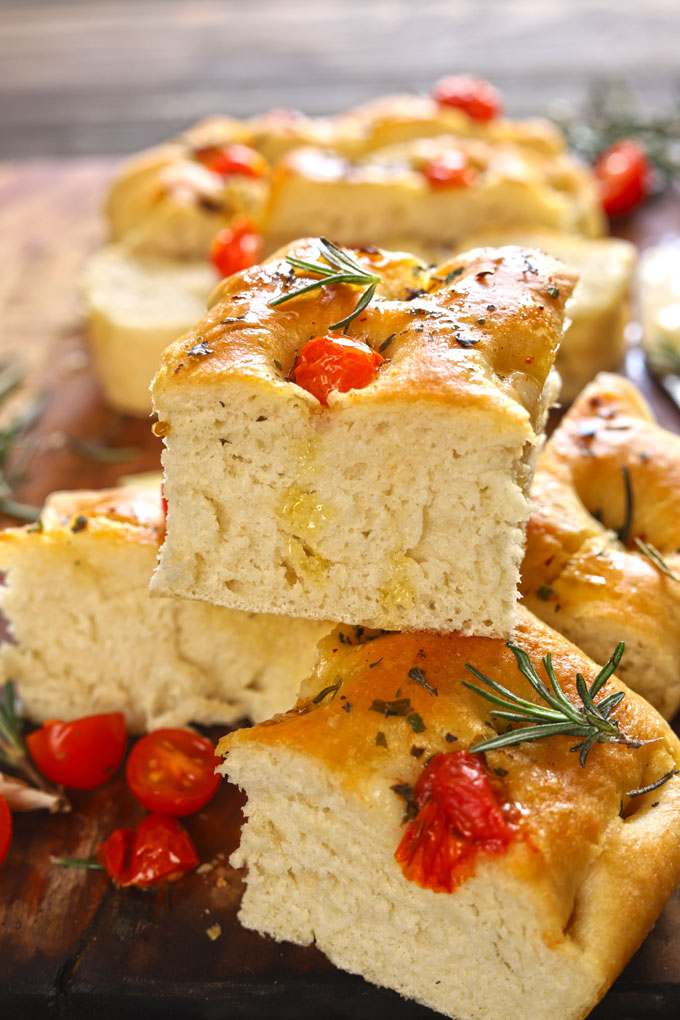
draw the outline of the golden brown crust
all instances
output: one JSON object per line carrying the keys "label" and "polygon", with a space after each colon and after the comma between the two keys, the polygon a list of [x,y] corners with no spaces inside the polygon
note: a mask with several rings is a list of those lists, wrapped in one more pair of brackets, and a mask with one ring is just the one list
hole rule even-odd
{"label": "golden brown crust", "polygon": [[[467,400],[519,419],[534,414],[561,337],[564,306],[573,289],[575,278],[561,263],[541,253],[511,247],[468,252],[429,271],[409,255],[357,248],[352,253],[361,264],[384,279],[374,299],[350,327],[349,334],[378,349],[391,334],[395,334],[377,379],[365,389],[332,396],[331,403],[347,400],[386,400],[403,397],[445,400]],[[285,380],[300,348],[312,336],[328,332],[331,324],[347,315],[356,304],[361,291],[346,285],[324,287],[272,309],[269,302],[299,285],[284,258],[287,253],[315,261],[318,257],[317,243],[310,239],[288,246],[264,264],[225,280],[216,293],[217,302],[199,325],[167,349],[153,385],[156,400],[168,390],[188,385],[235,382],[247,376],[273,388],[289,387],[321,410],[315,399]]]}
{"label": "golden brown crust", "polygon": [[0,532],[0,543],[8,545],[29,541],[48,541],[67,535],[76,536],[83,533],[97,538],[118,540],[160,546],[165,530],[165,522],[159,486],[158,492],[148,488],[123,487],[107,490],[57,492],[50,495],[45,504],[38,524],[20,528],[11,528]]}
{"label": "golden brown crust", "polygon": [[[635,749],[616,744],[596,744],[583,768],[573,751],[574,737],[558,736],[486,754],[488,768],[499,771],[508,796],[519,805],[526,840],[516,842],[503,867],[540,889],[545,908],[545,938],[605,941],[604,950],[596,960],[611,980],[647,931],[680,876],[680,779],[674,778],[651,794],[629,799],[626,792],[646,786],[680,765],[680,743],[662,718],[642,699],[613,677],[603,691],[626,690],[626,697],[614,713],[623,732],[634,739],[656,741]],[[325,641],[321,658],[295,709],[270,721],[223,738],[217,752],[226,755],[233,749],[270,746],[308,756],[311,768],[326,768],[350,795],[361,800],[387,796],[393,783],[414,784],[431,754],[468,748],[494,731],[489,704],[460,683],[471,679],[466,662],[529,700],[538,701],[503,640],[428,633],[365,635],[345,626]],[[541,657],[551,651],[556,676],[569,698],[576,702],[575,678],[578,671],[590,682],[598,668],[574,646],[522,608],[513,640],[528,652],[538,669]],[[641,887],[651,900],[631,913],[630,925],[598,931],[598,919],[580,897],[589,882],[594,884],[593,896],[602,894],[603,879],[616,875],[616,897],[622,902],[639,901]],[[402,715],[386,716],[374,703],[408,697],[410,713],[417,713],[425,728],[421,731]],[[639,818],[656,827],[659,833],[642,849],[634,844],[640,835],[634,824]],[[433,692],[417,681],[413,668],[419,669]],[[375,738],[384,733],[386,747]]]}
{"label": "golden brown crust", "polygon": [[[625,612],[632,620],[639,614],[657,618],[663,627],[680,617],[680,584],[665,576],[633,543],[636,537],[658,549],[672,570],[680,572],[680,437],[659,427],[645,401],[632,384],[620,376],[602,374],[584,390],[541,453],[532,489],[534,507],[528,528],[526,553],[522,571],[523,595],[534,601],[543,585],[541,599],[566,610],[574,602],[610,599],[614,613],[625,598]],[[623,528],[626,517],[626,473],[630,481],[632,512],[627,542],[619,542],[614,533]]]}

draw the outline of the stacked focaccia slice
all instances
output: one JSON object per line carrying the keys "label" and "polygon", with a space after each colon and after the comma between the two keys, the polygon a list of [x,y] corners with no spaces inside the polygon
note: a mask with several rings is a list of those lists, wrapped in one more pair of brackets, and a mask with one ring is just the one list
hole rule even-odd
{"label": "stacked focaccia slice", "polygon": [[[301,236],[325,234],[336,242],[439,251],[434,261],[443,261],[471,231],[511,227],[520,231],[540,227],[588,237],[603,232],[602,218],[592,175],[564,153],[564,140],[553,128],[541,121],[480,120],[430,97],[400,96],[383,99],[333,119],[317,120],[278,112],[245,122],[218,117],[197,125],[180,138],[127,161],[112,187],[107,208],[112,245],[94,256],[84,276],[84,294],[91,326],[94,361],[108,401],[117,409],[135,414],[148,413],[149,357],[159,357],[165,345],[188,328],[197,303],[207,299],[218,277],[207,257],[212,240],[221,228],[239,223],[229,244],[238,248],[241,229],[260,231],[265,254]],[[257,234],[246,233],[253,245]]]}
{"label": "stacked focaccia slice", "polygon": [[97,712],[124,711],[129,729],[138,732],[166,725],[233,723],[244,718],[263,719],[292,705],[300,682],[313,664],[317,640],[329,630],[329,624],[236,612],[205,604],[172,599],[149,599],[148,587],[165,529],[159,478],[155,486],[141,488],[133,485],[109,491],[58,493],[49,499],[37,525],[0,532],[0,569],[5,572],[4,587],[0,589],[0,605],[10,624],[14,640],[0,648],[0,668],[4,677],[16,681],[27,714],[37,722],[52,718],[71,719]]}
{"label": "stacked focaccia slice", "polygon": [[[478,754],[469,749],[506,728],[484,699],[464,686],[466,680],[489,691],[469,670],[468,664],[518,697],[542,704],[503,640],[425,633],[357,636],[343,628],[329,642],[294,711],[224,738],[219,749],[225,756],[224,772],[248,793],[241,845],[231,861],[248,869],[240,917],[245,926],[304,945],[315,942],[337,966],[395,990],[457,1020],[581,1020],[599,1000],[648,931],[680,878],[680,777],[673,775],[655,791],[636,793],[679,769],[680,744],[666,723],[647,703],[612,677],[602,692],[608,697],[625,695],[614,715],[628,743],[596,743],[582,767],[573,749],[577,736],[562,735]],[[512,636],[549,683],[539,658],[551,653],[553,674],[571,704],[580,705],[574,679],[579,672],[590,686],[600,667],[524,609]]]}

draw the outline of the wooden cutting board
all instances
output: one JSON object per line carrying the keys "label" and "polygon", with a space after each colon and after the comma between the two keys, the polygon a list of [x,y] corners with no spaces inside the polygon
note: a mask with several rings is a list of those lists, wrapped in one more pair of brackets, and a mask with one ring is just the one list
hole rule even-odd
{"label": "wooden cutting board", "polygon": [[[0,1017],[5,1020],[32,1020],[43,1017],[114,1020],[127,1017],[202,1020],[426,1020],[435,1014],[334,968],[317,950],[276,943],[241,928],[236,919],[243,876],[229,867],[228,856],[239,842],[241,796],[225,782],[209,807],[186,822],[204,866],[167,891],[116,890],[101,872],[62,869],[51,863],[51,856],[93,857],[98,843],[116,827],[133,825],[142,815],[120,776],[98,791],[73,796],[73,813],[54,817],[39,813],[15,815],[15,834],[10,852],[0,872]],[[97,210],[113,165],[107,161],[8,163],[0,171],[0,353],[27,368],[25,394],[45,391],[47,404],[35,432],[38,445],[19,498],[39,505],[50,491],[60,488],[98,488],[114,484],[121,474],[156,469],[161,445],[151,434],[148,421],[119,416],[104,407],[87,362],[76,280],[87,253],[100,242],[102,229]],[[680,1017],[680,895],[678,891],[635,958],[591,1017],[601,1020],[644,1020]],[[650,205],[621,232],[644,247],[671,229],[680,230],[680,207],[671,199]],[[640,358],[632,355],[627,370],[643,388],[664,425],[680,431],[680,413],[647,376]],[[126,464],[93,462],[70,448],[69,436],[137,450]],[[219,936],[213,941],[206,932],[219,923]]]}

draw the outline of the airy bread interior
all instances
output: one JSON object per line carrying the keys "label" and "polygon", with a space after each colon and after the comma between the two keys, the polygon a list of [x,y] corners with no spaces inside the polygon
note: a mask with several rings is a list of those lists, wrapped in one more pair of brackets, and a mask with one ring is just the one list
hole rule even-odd
{"label": "airy bread interior", "polygon": [[456,414],[424,402],[342,406],[317,427],[303,399],[274,400],[246,381],[222,394],[226,401],[187,386],[177,395],[182,402],[172,410],[172,441],[163,454],[173,542],[166,542],[151,588],[157,595],[170,592],[248,611],[284,612],[303,617],[326,618],[390,629],[429,628],[488,634],[505,633],[512,629],[526,518],[530,444],[497,428],[497,419],[467,408]]}
{"label": "airy bread interior", "polygon": [[10,622],[14,643],[5,643],[0,650],[1,675],[16,681],[27,715],[38,722],[50,718],[68,719],[99,712],[124,711],[130,731],[143,731],[165,725],[202,724],[230,724],[242,718],[264,719],[294,703],[299,683],[313,665],[317,640],[330,629],[328,624],[243,613],[177,599],[149,599],[148,584],[157,559],[158,543],[140,535],[139,530],[116,522],[90,519],[82,531],[64,527],[32,533],[23,528],[6,531],[0,542],[0,567],[6,571],[5,587],[0,588],[0,606]]}

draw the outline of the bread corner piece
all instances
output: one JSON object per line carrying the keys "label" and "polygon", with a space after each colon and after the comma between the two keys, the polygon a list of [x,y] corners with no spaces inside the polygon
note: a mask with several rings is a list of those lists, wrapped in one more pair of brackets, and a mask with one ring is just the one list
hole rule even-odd
{"label": "bread corner piece", "polygon": [[158,475],[154,487],[131,486],[107,491],[56,493],[48,500],[38,524],[0,532],[0,569],[6,572],[4,587],[0,588],[0,605],[10,624],[13,640],[0,648],[1,676],[15,680],[27,715],[37,722],[50,718],[70,719],[97,712],[124,711],[129,729],[135,732],[166,725],[183,725],[190,722],[228,724],[244,718],[262,719],[293,704],[300,681],[313,665],[317,641],[331,625],[277,617],[257,616],[175,599],[149,599],[148,586],[164,530]]}
{"label": "bread corner piece", "polygon": [[513,626],[533,458],[548,406],[556,396],[550,372],[561,337],[565,305],[574,285],[574,276],[552,257],[514,247],[475,250],[429,270],[409,255],[357,248],[351,253],[366,269],[383,277],[379,291],[348,332],[385,356],[375,379],[363,389],[331,393],[328,407],[288,379],[301,346],[352,311],[361,292],[351,286],[324,287],[272,308],[270,302],[311,277],[297,277],[283,256],[318,259],[317,241],[300,241],[262,265],[224,281],[218,302],[196,328],[165,351],[152,391],[164,443],[165,492],[169,503],[168,532],[151,590],[160,595],[176,594],[238,609],[329,619],[399,630],[432,628],[486,634],[507,634]]}
{"label": "bread corner piece", "polygon": [[532,488],[533,508],[527,531],[527,548],[522,570],[522,591],[526,606],[597,660],[604,661],[616,641],[625,640],[626,652],[619,671],[622,678],[670,719],[680,706],[680,436],[660,427],[643,397],[630,381],[618,375],[601,374],[586,388],[550,438],[540,456]]}
{"label": "bread corner piece", "polygon": [[[347,630],[330,642],[296,709],[274,720],[225,737],[218,748],[225,756],[224,773],[247,792],[246,821],[232,864],[247,867],[247,883],[240,914],[241,923],[280,940],[316,945],[338,966],[459,1020],[581,1020],[597,1003],[651,927],[680,878],[680,777],[674,776],[650,794],[629,797],[680,765],[679,741],[655,710],[613,677],[604,692],[627,691],[614,715],[627,736],[653,742],[637,748],[596,743],[582,768],[571,736],[558,736],[487,753],[481,762],[498,801],[516,814],[515,832],[505,851],[472,853],[472,868],[452,882],[453,891],[436,892],[407,878],[394,856],[405,831],[404,810],[432,756],[459,752],[490,736],[496,727],[486,701],[463,686],[467,662],[523,697],[538,700],[503,640],[432,634],[389,634],[367,642]],[[514,638],[544,675],[539,658],[551,651],[556,676],[569,699],[576,703],[575,673],[592,682],[599,668],[563,638],[522,609]],[[408,702],[407,713],[390,709],[396,696]],[[461,834],[448,829],[446,838],[461,839]]]}

